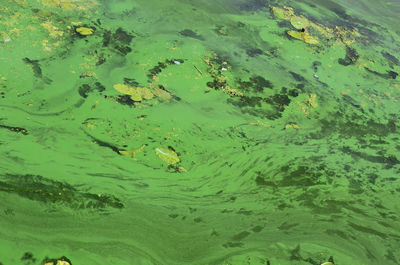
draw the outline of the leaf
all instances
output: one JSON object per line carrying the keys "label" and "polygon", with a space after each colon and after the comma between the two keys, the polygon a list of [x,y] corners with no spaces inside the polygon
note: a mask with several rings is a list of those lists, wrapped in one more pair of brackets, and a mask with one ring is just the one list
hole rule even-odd
{"label": "leaf", "polygon": [[156,148],[155,151],[156,153],[160,158],[161,159],[169,165],[178,163],[180,160],[177,154],[173,150],[164,148]]}

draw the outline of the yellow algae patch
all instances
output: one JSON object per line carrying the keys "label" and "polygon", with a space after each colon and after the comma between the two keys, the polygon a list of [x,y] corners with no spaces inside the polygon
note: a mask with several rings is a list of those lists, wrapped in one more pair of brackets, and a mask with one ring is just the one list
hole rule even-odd
{"label": "yellow algae patch", "polygon": [[152,92],[147,88],[143,87],[137,87],[136,90],[137,92],[142,98],[147,99],[152,99],[154,96]]}
{"label": "yellow algae patch", "polygon": [[134,101],[142,101],[142,98],[140,94],[135,90],[133,90],[133,92],[130,96],[130,98]]}
{"label": "yellow algae patch", "polygon": [[164,90],[159,88],[156,88],[152,90],[152,93],[156,96],[163,99],[170,99],[172,96],[168,92]]}
{"label": "yellow algae patch", "polygon": [[135,93],[134,88],[127,86],[129,85],[121,84],[115,84],[114,83],[113,88],[122,94],[131,95]]}
{"label": "yellow algae patch", "polygon": [[77,29],[76,27],[76,32],[80,34],[81,35],[86,36],[91,35],[95,32],[94,31],[92,28],[84,27],[78,27]]}
{"label": "yellow algae patch", "polygon": [[313,108],[316,108],[318,106],[316,102],[316,94],[310,94],[309,98],[306,99],[305,103],[309,106]]}
{"label": "yellow algae patch", "polygon": [[289,124],[286,124],[285,126],[285,130],[291,129],[292,128],[297,130],[301,128],[297,125],[292,123]]}
{"label": "yellow algae patch", "polygon": [[75,1],[77,0],[41,0],[41,2],[44,6],[61,8],[61,9],[66,11],[77,10],[86,10],[98,4],[95,0]]}
{"label": "yellow algae patch", "polygon": [[133,158],[134,158],[137,153],[145,151],[144,150],[145,145],[143,145],[139,148],[131,151],[121,150],[119,150],[120,155],[125,156],[129,156]]}
{"label": "yellow algae patch", "polygon": [[304,41],[305,43],[312,44],[318,44],[319,42],[317,38],[311,35],[307,32],[302,32],[291,30],[286,33],[294,38]]}
{"label": "yellow algae patch", "polygon": [[318,44],[319,42],[317,38],[318,37],[313,36],[306,32],[304,32],[303,37],[304,42],[310,44]]}
{"label": "yellow algae patch", "polygon": [[164,148],[156,148],[155,151],[158,156],[165,162],[170,165],[178,163],[180,160],[177,154],[173,150]]}
{"label": "yellow algae patch", "polygon": [[293,31],[295,30],[291,30],[286,33],[294,38],[301,40],[303,40],[303,35],[302,33],[304,32]]}
{"label": "yellow algae patch", "polygon": [[132,100],[137,101],[142,101],[142,99],[151,99],[157,94],[151,91],[150,90],[150,89],[143,87],[137,87],[136,89],[124,84],[115,84],[114,83],[113,88],[122,94],[126,95],[130,95]]}
{"label": "yellow algae patch", "polygon": [[275,17],[279,18],[280,19],[289,20],[293,15],[294,17],[294,13],[292,8],[284,6],[285,9],[283,9],[278,7],[270,6],[270,8],[272,11]]}
{"label": "yellow algae patch", "polygon": [[62,37],[64,33],[64,32],[60,30],[49,21],[46,21],[46,22],[39,24],[43,27],[49,32],[49,36],[53,38]]}

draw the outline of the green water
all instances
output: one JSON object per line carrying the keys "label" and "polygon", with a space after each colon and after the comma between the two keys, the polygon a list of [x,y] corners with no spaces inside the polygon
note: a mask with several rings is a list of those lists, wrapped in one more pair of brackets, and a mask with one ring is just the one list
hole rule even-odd
{"label": "green water", "polygon": [[319,265],[325,262],[337,265],[400,265],[400,145],[399,141],[400,91],[400,27],[398,21],[400,2],[393,0],[331,1],[201,0],[197,1],[123,0],[2,0],[0,6],[0,264],[43,264],[224,265]]}

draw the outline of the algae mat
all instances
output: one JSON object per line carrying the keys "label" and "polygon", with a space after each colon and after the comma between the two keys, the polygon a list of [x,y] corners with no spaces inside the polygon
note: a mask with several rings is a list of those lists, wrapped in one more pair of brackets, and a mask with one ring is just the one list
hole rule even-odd
{"label": "algae mat", "polygon": [[3,0],[0,9],[0,264],[53,264],[228,265],[256,264],[331,265],[400,264],[400,176],[399,116],[400,112],[400,28],[396,17],[400,12],[399,1],[312,1],[220,0],[216,1],[52,0]]}

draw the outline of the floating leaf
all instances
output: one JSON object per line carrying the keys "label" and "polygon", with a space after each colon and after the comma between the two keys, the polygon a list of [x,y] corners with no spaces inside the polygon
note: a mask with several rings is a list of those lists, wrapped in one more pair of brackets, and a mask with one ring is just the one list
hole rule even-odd
{"label": "floating leaf", "polygon": [[309,21],[304,17],[296,16],[292,16],[290,20],[291,23],[294,28],[298,29],[307,28],[305,27],[309,26]]}
{"label": "floating leaf", "polygon": [[79,34],[84,36],[91,35],[95,32],[94,31],[92,28],[84,27],[78,27],[77,29],[76,27],[76,32],[79,33]]}
{"label": "floating leaf", "polygon": [[175,164],[179,162],[180,160],[177,154],[173,150],[164,148],[156,148],[155,151],[158,156],[165,162],[171,165],[171,164]]}

